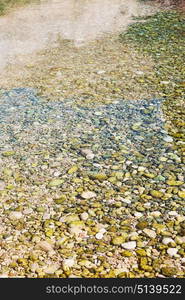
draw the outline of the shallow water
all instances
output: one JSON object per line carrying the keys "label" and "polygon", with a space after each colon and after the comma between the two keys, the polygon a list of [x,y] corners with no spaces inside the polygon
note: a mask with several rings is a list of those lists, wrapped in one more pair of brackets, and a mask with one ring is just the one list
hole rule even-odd
{"label": "shallow water", "polygon": [[0,18],[0,68],[4,67],[8,64],[16,61],[21,63],[23,58],[22,55],[31,53],[52,45],[54,46],[59,37],[73,40],[76,46],[79,46],[89,41],[97,38],[103,34],[111,32],[115,32],[121,30],[133,21],[131,16],[136,15],[145,14],[147,10],[147,6],[139,5],[136,0],[100,0],[50,0],[48,1],[42,1],[40,5],[32,5],[21,8],[13,12],[6,16]]}
{"label": "shallow water", "polygon": [[[13,150],[19,155],[34,158],[36,152],[49,150],[54,156],[59,152],[64,154],[65,159],[66,150],[68,154],[74,161],[79,158],[79,147],[82,143],[86,147],[90,148],[96,155],[94,160],[90,161],[88,167],[91,170],[96,169],[96,163],[100,164],[102,169],[106,168],[106,162],[117,152],[119,152],[123,160],[126,159],[138,164],[149,163],[156,165],[160,165],[160,156],[168,156],[168,152],[172,152],[173,140],[164,129],[164,119],[161,108],[162,100],[158,99],[137,101],[130,101],[120,100],[110,104],[100,106],[96,108],[81,106],[71,99],[67,99],[63,102],[48,102],[38,99],[34,90],[21,88],[12,90],[3,94],[0,99],[0,122],[1,126],[0,135],[1,140],[0,145],[1,151]],[[36,151],[27,152],[30,144],[36,144]]]}

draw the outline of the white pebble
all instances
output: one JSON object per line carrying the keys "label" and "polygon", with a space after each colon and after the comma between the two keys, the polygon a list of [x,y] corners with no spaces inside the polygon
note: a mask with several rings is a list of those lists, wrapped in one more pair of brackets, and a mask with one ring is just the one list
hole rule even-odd
{"label": "white pebble", "polygon": [[142,172],[146,170],[146,168],[141,166],[139,166],[138,169],[139,172]]}
{"label": "white pebble", "polygon": [[16,211],[12,211],[9,216],[10,219],[13,220],[19,219],[22,218],[23,214],[22,216],[22,212]]}
{"label": "white pebble", "polygon": [[131,202],[131,200],[127,199],[121,199],[121,201],[127,204],[130,204]]}
{"label": "white pebble", "polygon": [[166,237],[167,238],[163,238],[162,242],[164,245],[168,245],[170,243],[174,243],[174,240],[170,238]]}
{"label": "white pebble", "polygon": [[53,176],[57,177],[61,175],[61,172],[59,171],[55,171],[53,174]]}
{"label": "white pebble", "polygon": [[135,217],[139,218],[143,216],[144,215],[140,212],[135,212],[134,215]]}
{"label": "white pebble", "polygon": [[101,240],[103,237],[103,233],[99,232],[95,235],[96,239]]}
{"label": "white pebble", "polygon": [[144,229],[143,231],[147,236],[151,238],[155,238],[156,236],[156,232],[150,229],[146,229],[148,228]]}
{"label": "white pebble", "polygon": [[62,263],[63,267],[73,267],[75,263],[75,259],[73,258],[67,258],[69,259],[64,259]]}
{"label": "white pebble", "polygon": [[169,214],[167,215],[174,216],[178,216],[178,213],[175,211],[171,211],[167,213]]}
{"label": "white pebble", "polygon": [[87,212],[83,212],[80,216],[81,220],[86,221],[89,217],[88,213]]}
{"label": "white pebble", "polygon": [[82,198],[86,199],[90,199],[96,197],[96,193],[89,191],[85,191],[87,192],[83,192],[81,195]]}
{"label": "white pebble", "polygon": [[45,241],[40,241],[42,242],[38,243],[38,247],[42,250],[46,252],[53,251],[53,248],[51,244]]}
{"label": "white pebble", "polygon": [[162,214],[161,213],[160,211],[154,211],[150,213],[151,216],[158,217]]}
{"label": "white pebble", "polygon": [[124,243],[123,242],[122,247],[128,250],[131,250],[136,248],[136,242],[135,241],[131,241],[129,242]]}
{"label": "white pebble", "polygon": [[44,268],[44,272],[48,274],[54,274],[59,268],[60,267],[59,264],[56,263],[51,265],[47,267],[46,268],[45,270]]}
{"label": "white pebble", "polygon": [[173,138],[171,136],[167,136],[162,139],[166,142],[173,142]]}
{"label": "white pebble", "polygon": [[178,251],[178,249],[176,248],[169,248],[167,251],[168,255],[172,257],[172,256],[176,256],[176,255]]}
{"label": "white pebble", "polygon": [[23,213],[26,215],[32,214],[33,210],[32,208],[27,208],[25,209],[24,209]]}

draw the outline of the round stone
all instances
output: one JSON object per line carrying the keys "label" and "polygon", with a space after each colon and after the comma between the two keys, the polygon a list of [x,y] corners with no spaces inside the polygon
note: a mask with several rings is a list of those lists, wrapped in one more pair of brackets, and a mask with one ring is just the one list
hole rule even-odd
{"label": "round stone", "polygon": [[84,199],[88,199],[95,198],[96,197],[96,193],[95,193],[91,191],[85,191],[87,192],[83,192],[81,195],[82,198]]}
{"label": "round stone", "polygon": [[163,238],[162,242],[164,245],[168,245],[170,243],[174,243],[174,240],[170,238],[166,237],[167,238]]}
{"label": "round stone", "polygon": [[167,251],[168,255],[172,257],[175,256],[176,256],[176,255],[178,251],[178,249],[176,248],[168,248]]}
{"label": "round stone", "polygon": [[10,219],[13,220],[19,219],[22,218],[23,214],[22,216],[22,212],[16,211],[12,211],[9,216]]}
{"label": "round stone", "polygon": [[136,242],[135,241],[131,241],[129,242],[123,243],[122,246],[123,248],[128,250],[132,250],[136,248]]}

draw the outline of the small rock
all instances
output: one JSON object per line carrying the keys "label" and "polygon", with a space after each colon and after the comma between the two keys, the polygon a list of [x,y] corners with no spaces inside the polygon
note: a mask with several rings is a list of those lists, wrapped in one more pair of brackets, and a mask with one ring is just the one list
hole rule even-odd
{"label": "small rock", "polygon": [[80,216],[81,220],[86,221],[89,217],[88,213],[87,212],[83,212],[83,214],[82,212]]}
{"label": "small rock", "polygon": [[144,221],[140,221],[142,222],[138,222],[136,225],[136,229],[137,228],[142,230],[148,226],[148,222]]}
{"label": "small rock", "polygon": [[5,157],[9,157],[14,155],[15,153],[15,151],[6,151],[1,154]]}
{"label": "small rock", "polygon": [[174,240],[170,238],[166,237],[167,238],[163,238],[162,242],[164,245],[168,245],[170,243],[174,243]]}
{"label": "small rock", "polygon": [[37,246],[42,250],[46,252],[53,251],[53,248],[51,244],[46,241],[42,241],[38,243]]}
{"label": "small rock", "polygon": [[182,198],[185,198],[185,191],[178,191],[178,196]]}
{"label": "small rock", "polygon": [[62,264],[64,268],[68,268],[73,267],[76,262],[74,258],[67,258],[69,259],[64,259],[62,263]]}
{"label": "small rock", "polygon": [[85,191],[87,192],[83,192],[81,195],[82,198],[84,199],[88,199],[95,198],[96,197],[96,193],[95,193],[91,191]]}
{"label": "small rock", "polygon": [[53,176],[57,177],[61,175],[61,172],[59,171],[55,171],[53,174]]}
{"label": "small rock", "polygon": [[175,185],[173,186],[179,186],[183,184],[183,182],[181,181],[172,180],[168,180],[167,183],[169,185],[173,185],[171,186]]}
{"label": "small rock", "polygon": [[69,175],[74,173],[77,172],[78,168],[78,166],[74,165],[76,166],[71,167],[68,171],[68,173]]}
{"label": "small rock", "polygon": [[143,257],[147,256],[147,254],[145,250],[143,249],[140,249],[136,250],[137,255],[138,255],[142,257]]}
{"label": "small rock", "polygon": [[167,251],[168,255],[172,257],[175,256],[176,256],[176,255],[178,251],[178,249],[176,248],[168,248]]}
{"label": "small rock", "polygon": [[107,179],[107,175],[103,173],[98,173],[96,174],[91,174],[90,177],[91,178],[96,180],[103,181]]}
{"label": "small rock", "polygon": [[163,267],[161,270],[162,274],[165,276],[169,277],[173,276],[177,274],[177,268],[173,267]]}
{"label": "small rock", "polygon": [[166,142],[170,142],[169,143],[173,142],[173,138],[171,136],[167,136],[162,139]]}
{"label": "small rock", "polygon": [[99,75],[103,74],[107,71],[103,70],[98,70],[96,73]]}
{"label": "small rock", "polygon": [[24,209],[23,213],[26,215],[32,214],[33,213],[33,209],[31,208],[28,208]]}
{"label": "small rock", "polygon": [[58,270],[60,266],[57,264],[53,264],[49,266],[45,269],[44,270],[45,273],[49,274],[53,274]]}
{"label": "small rock", "polygon": [[128,250],[132,250],[136,248],[136,242],[135,241],[131,241],[129,242],[124,243],[123,242],[122,247]]}
{"label": "small rock", "polygon": [[118,237],[114,237],[112,240],[112,244],[115,245],[120,245],[125,241],[125,237],[121,236],[116,236]]}
{"label": "small rock", "polygon": [[19,219],[22,218],[23,214],[22,216],[22,212],[16,211],[12,211],[9,216],[10,219],[13,220]]}
{"label": "small rock", "polygon": [[50,187],[55,187],[61,185],[64,181],[61,179],[54,179],[50,181],[49,186]]}
{"label": "small rock", "polygon": [[0,190],[4,190],[6,185],[4,181],[0,180]]}
{"label": "small rock", "polygon": [[149,237],[152,238],[156,238],[156,232],[154,230],[148,229],[147,228],[142,231]]}
{"label": "small rock", "polygon": [[162,196],[165,195],[161,192],[156,190],[152,190],[150,193],[153,197],[158,198],[164,197]]}
{"label": "small rock", "polygon": [[104,233],[100,232],[95,235],[96,239],[101,240],[103,238],[103,234]]}
{"label": "small rock", "polygon": [[159,211],[154,211],[149,214],[154,217],[159,217],[161,214],[161,212]]}
{"label": "small rock", "polygon": [[170,216],[175,216],[173,217],[178,216],[178,213],[175,211],[169,211],[168,214]]}
{"label": "small rock", "polygon": [[90,149],[82,149],[81,151],[82,155],[83,155],[88,159],[93,159],[95,155],[94,154]]}
{"label": "small rock", "polygon": [[135,217],[139,218],[143,216],[144,215],[140,212],[135,212],[134,215]]}
{"label": "small rock", "polygon": [[143,172],[147,169],[145,167],[141,166],[139,166],[138,169],[139,172]]}

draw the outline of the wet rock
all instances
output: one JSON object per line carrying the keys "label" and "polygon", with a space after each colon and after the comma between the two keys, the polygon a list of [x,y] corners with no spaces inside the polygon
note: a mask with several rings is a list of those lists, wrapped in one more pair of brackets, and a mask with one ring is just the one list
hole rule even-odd
{"label": "wet rock", "polygon": [[61,179],[55,179],[51,180],[48,186],[51,187],[56,187],[61,185],[64,181]]}
{"label": "wet rock", "polygon": [[9,218],[12,220],[21,219],[23,216],[22,212],[17,211],[13,211],[9,214]]}
{"label": "wet rock", "polygon": [[124,243],[125,239],[125,237],[121,236],[116,236],[118,237],[114,237],[112,240],[112,244],[115,245],[122,245],[120,244]]}
{"label": "wet rock", "polygon": [[76,172],[77,172],[78,168],[78,166],[74,165],[76,166],[71,167],[68,171],[68,174],[72,174]]}
{"label": "wet rock", "polygon": [[163,238],[162,242],[164,245],[168,245],[170,243],[174,243],[174,240],[171,238],[165,237],[167,238]]}
{"label": "wet rock", "polygon": [[163,197],[163,193],[159,191],[156,190],[152,190],[150,193],[153,197],[158,198],[162,198]]}
{"label": "wet rock", "polygon": [[38,243],[37,246],[37,247],[46,252],[53,251],[53,247],[52,246],[49,242],[45,241],[42,241]]}
{"label": "wet rock", "polygon": [[167,251],[168,255],[172,257],[175,256],[176,256],[176,255],[178,251],[178,249],[176,248],[168,248]]}
{"label": "wet rock", "polygon": [[95,198],[96,197],[96,193],[91,191],[86,191],[82,193],[81,196],[83,199],[88,199]]}
{"label": "wet rock", "polygon": [[147,228],[142,231],[149,237],[153,239],[157,238],[156,237],[156,232],[154,230],[148,229]]}
{"label": "wet rock", "polygon": [[122,247],[128,250],[132,250],[136,248],[136,242],[134,241],[130,241],[132,242],[127,242],[122,244]]}
{"label": "wet rock", "polygon": [[173,186],[179,186],[183,184],[183,182],[182,181],[172,180],[168,180],[167,183],[168,185]]}
{"label": "wet rock", "polygon": [[163,275],[167,277],[171,277],[177,274],[178,271],[177,268],[173,267],[162,267],[161,271]]}
{"label": "wet rock", "polygon": [[0,180],[0,191],[5,189],[6,185],[4,181],[2,180]]}

